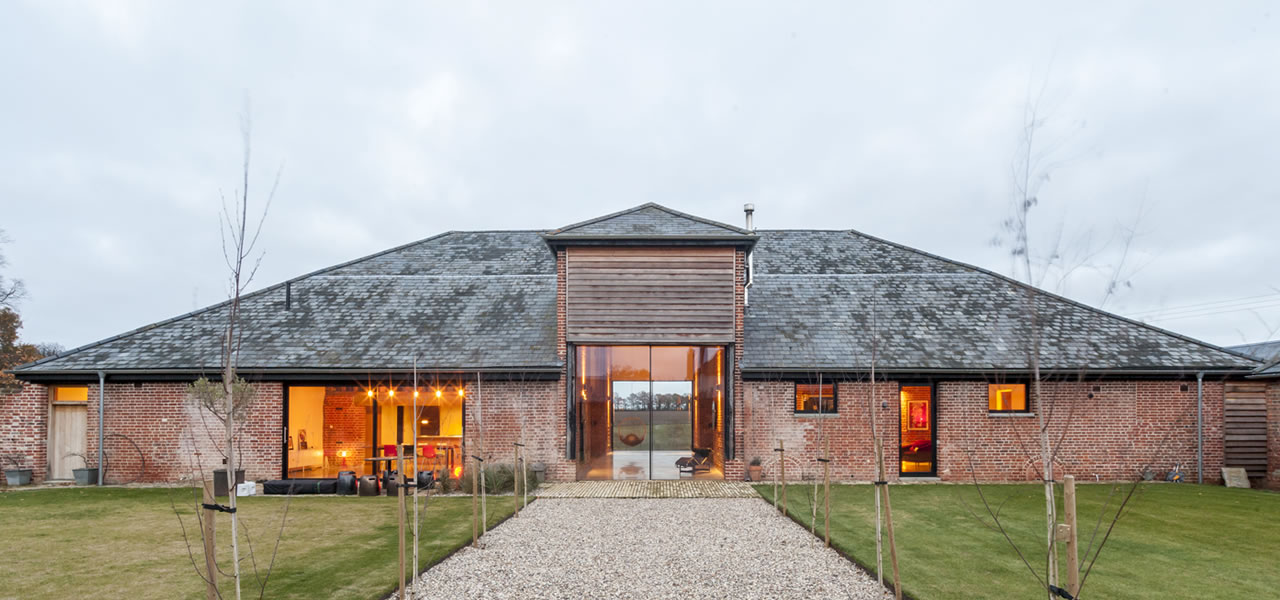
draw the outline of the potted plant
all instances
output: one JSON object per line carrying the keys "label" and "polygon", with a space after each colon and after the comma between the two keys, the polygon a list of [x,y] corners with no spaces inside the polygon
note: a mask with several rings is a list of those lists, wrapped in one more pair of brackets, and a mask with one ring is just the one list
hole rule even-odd
{"label": "potted plant", "polygon": [[10,486],[17,486],[30,484],[32,476],[32,469],[23,467],[26,457],[19,455],[4,455],[6,484]]}
{"label": "potted plant", "polygon": [[98,485],[99,469],[96,465],[91,467],[89,458],[82,454],[78,453],[73,453],[68,456],[80,458],[84,466],[81,468],[73,468],[73,475],[75,484],[79,486],[94,485]]}
{"label": "potted plant", "polygon": [[750,481],[762,481],[762,463],[761,458],[757,456],[752,458],[749,464],[748,471]]}

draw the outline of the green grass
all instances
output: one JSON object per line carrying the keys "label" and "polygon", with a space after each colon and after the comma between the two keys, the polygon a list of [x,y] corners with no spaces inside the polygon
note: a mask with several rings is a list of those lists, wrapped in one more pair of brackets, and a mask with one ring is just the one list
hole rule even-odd
{"label": "green grass", "polygon": [[[1280,495],[1269,492],[1193,485],[1142,484],[1115,529],[1081,591],[1082,598],[1260,598],[1280,595]],[[998,531],[982,526],[964,506],[985,517],[986,513],[973,485],[919,484],[890,487],[903,591],[918,600],[953,598],[1044,598],[1037,582]],[[989,485],[982,488],[994,508],[1008,499],[1000,513],[1002,523],[1034,567],[1044,574],[1044,487],[1037,485]],[[832,486],[832,545],[871,569],[875,567],[873,486]],[[1082,554],[1112,485],[1079,485],[1077,506],[1081,524],[1080,542]],[[810,523],[812,485],[793,485],[788,488],[788,513],[806,526]],[[772,503],[772,485],[758,485],[757,490]],[[884,560],[886,581],[892,576],[886,542]],[[817,532],[822,535],[821,505]],[[1121,498],[1112,500],[1112,510]]]}
{"label": "green grass", "polygon": [[[183,515],[196,563],[204,567],[191,489],[77,487],[0,493],[0,571],[4,584],[0,597],[86,597],[143,599],[204,598],[204,583],[194,572],[179,522],[170,505],[171,497]],[[292,499],[276,562],[265,591],[265,598],[383,598],[397,585],[396,498],[324,497],[299,496]],[[469,497],[435,497],[429,501],[421,529],[419,568],[435,563],[471,540],[471,501]],[[240,498],[240,523],[247,524],[259,567],[265,573],[285,502],[283,497]],[[257,598],[259,590],[246,549],[244,527],[240,530],[244,598]],[[218,555],[223,570],[230,572],[229,518],[223,513],[217,521]],[[488,521],[495,525],[513,512],[512,497],[491,498],[488,504]],[[221,582],[224,597],[232,597],[228,577]],[[411,568],[411,543],[407,543],[407,569]]]}

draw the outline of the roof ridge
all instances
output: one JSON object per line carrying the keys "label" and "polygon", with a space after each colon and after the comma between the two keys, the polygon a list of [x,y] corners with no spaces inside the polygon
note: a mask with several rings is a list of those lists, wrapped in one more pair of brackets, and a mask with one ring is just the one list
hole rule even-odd
{"label": "roof ridge", "polygon": [[1113,318],[1130,324],[1230,355],[1256,362],[1260,361],[1248,355],[1152,325],[1125,317],[1066,297],[1040,288],[994,271],[938,255],[902,244],[874,236],[849,228],[848,233],[867,239],[887,244],[901,249],[996,278],[1052,299],[1059,300],[1100,315]]}
{"label": "roof ridge", "polygon": [[674,216],[721,228],[742,235],[751,235],[750,231],[735,226],[686,213],[652,202],[648,202],[630,208],[568,225],[547,231],[546,235],[551,236],[560,235],[568,231],[633,213],[650,208],[662,211]]}

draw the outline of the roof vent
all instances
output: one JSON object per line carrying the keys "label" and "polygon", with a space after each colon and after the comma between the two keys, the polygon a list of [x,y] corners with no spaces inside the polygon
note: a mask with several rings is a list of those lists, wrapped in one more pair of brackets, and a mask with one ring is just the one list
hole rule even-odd
{"label": "roof vent", "polygon": [[745,229],[754,233],[753,218],[754,204],[748,203],[744,204],[745,222]]}

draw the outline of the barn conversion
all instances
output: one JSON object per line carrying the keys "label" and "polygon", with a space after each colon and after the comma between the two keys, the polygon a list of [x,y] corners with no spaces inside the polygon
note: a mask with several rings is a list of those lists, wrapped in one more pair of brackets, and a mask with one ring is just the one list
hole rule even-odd
{"label": "barn conversion", "polygon": [[[829,438],[835,478],[874,479],[870,418],[878,421],[889,457],[889,477],[1015,481],[1036,477],[1040,455],[1032,448],[1040,411],[1062,444],[1057,469],[1081,478],[1112,480],[1178,468],[1191,480],[1219,481],[1223,465],[1245,465],[1255,477],[1276,479],[1280,388],[1254,376],[1270,365],[1259,359],[1121,317],[1033,288],[1003,276],[851,230],[763,230],[733,226],[649,204],[556,229],[512,231],[453,231],[272,285],[244,297],[239,374],[256,385],[241,448],[249,479],[331,477],[340,470],[367,471],[370,459],[413,442],[456,476],[472,454],[510,463],[515,441],[553,480],[715,478],[742,480],[756,458],[769,470],[779,441],[799,460],[811,462]],[[38,480],[67,478],[85,457],[107,454],[106,481],[177,481],[218,466],[217,434],[185,389],[198,376],[217,377],[227,305],[221,303],[15,368],[24,389],[0,398],[0,453],[28,457]],[[1265,410],[1248,409],[1247,432],[1234,433],[1238,389]],[[1034,354],[1044,374],[1037,397],[1029,369]]]}

